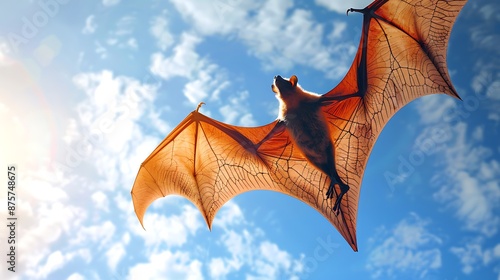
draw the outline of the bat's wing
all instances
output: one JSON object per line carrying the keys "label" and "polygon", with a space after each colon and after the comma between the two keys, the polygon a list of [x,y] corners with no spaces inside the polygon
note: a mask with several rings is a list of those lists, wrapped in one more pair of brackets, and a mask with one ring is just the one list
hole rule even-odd
{"label": "bat's wing", "polygon": [[341,83],[321,98],[325,105],[323,111],[330,125],[331,136],[335,146],[335,161],[338,174],[350,188],[341,201],[340,215],[335,215],[332,210],[334,199],[327,199],[326,194],[330,181],[324,173],[313,167],[293,144],[282,123],[276,122],[261,127],[249,128],[228,125],[214,120],[194,111],[180,123],[141,165],[132,190],[132,195],[135,211],[141,223],[147,208],[155,199],[171,194],[184,196],[197,206],[210,228],[215,215],[223,204],[238,194],[252,190],[271,190],[288,194],[301,200],[317,210],[335,226],[353,249],[357,251],[356,238],[356,218],[361,180],[369,154],[381,130],[393,114],[408,102],[422,95],[441,92],[458,97],[452,86],[446,68],[446,48],[452,25],[465,1],[404,1],[383,0],[374,2],[364,10],[363,32],[359,48],[352,66]]}
{"label": "bat's wing", "polygon": [[156,199],[172,194],[180,195],[188,199],[198,207],[210,228],[216,212],[229,200],[237,195],[250,190],[271,190],[287,194],[297,198],[319,211],[338,229],[342,227],[332,210],[332,200],[326,198],[329,180],[326,175],[308,163],[299,150],[295,148],[282,122],[274,122],[264,126],[251,128],[234,126],[214,120],[194,110],[173,130],[142,164],[132,188],[132,197],[136,214],[141,222],[148,206]]}
{"label": "bat's wing", "polygon": [[405,1],[387,0],[377,0],[362,10],[353,10],[364,13],[363,28],[360,44],[352,66],[341,83],[321,98],[324,104],[323,111],[330,124],[332,140],[335,144],[335,159],[337,171],[342,179],[350,188],[342,200],[341,208],[351,235],[355,236],[357,210],[361,181],[370,152],[383,127],[398,110],[411,101],[421,96],[434,93],[443,93],[459,98],[448,75],[446,63],[446,51],[451,29],[457,15],[466,2],[465,0],[409,0]]}

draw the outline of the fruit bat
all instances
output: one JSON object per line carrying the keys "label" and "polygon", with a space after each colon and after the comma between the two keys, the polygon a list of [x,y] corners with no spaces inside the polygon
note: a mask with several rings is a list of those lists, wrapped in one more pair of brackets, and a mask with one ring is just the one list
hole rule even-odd
{"label": "fruit bat", "polygon": [[460,99],[451,82],[446,65],[447,44],[454,21],[467,0],[376,0],[364,9],[349,9],[348,12],[360,12],[363,16],[362,32],[358,49],[352,65],[341,82],[327,93],[320,95],[306,91],[299,86],[297,76],[286,79],[276,75],[271,87],[279,101],[279,116],[274,122],[258,127],[239,127],[220,122],[198,112],[200,105],[192,112],[170,133],[141,165],[134,183],[131,193],[136,214],[142,224],[147,207],[158,198],[173,194],[180,195],[190,200],[201,212],[209,228],[218,210],[229,200],[239,194],[253,190],[271,190],[290,195],[308,204],[329,220],[356,252],[357,250],[356,221],[361,182],[368,158],[377,138],[385,125],[398,110],[416,98],[432,93],[443,93]]}

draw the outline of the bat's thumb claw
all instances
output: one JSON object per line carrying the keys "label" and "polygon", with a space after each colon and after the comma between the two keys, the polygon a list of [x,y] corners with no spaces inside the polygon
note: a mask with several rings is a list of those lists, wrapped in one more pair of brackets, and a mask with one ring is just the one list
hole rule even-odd
{"label": "bat's thumb claw", "polygon": [[197,113],[201,107],[201,106],[205,104],[204,102],[200,102],[197,107],[196,110]]}

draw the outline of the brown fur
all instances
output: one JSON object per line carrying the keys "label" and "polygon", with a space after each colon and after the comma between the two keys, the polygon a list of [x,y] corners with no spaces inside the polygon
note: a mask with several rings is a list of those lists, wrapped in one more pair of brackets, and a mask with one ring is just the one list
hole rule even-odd
{"label": "brown fur", "polygon": [[292,76],[289,80],[277,76],[274,81],[272,88],[280,102],[280,106],[278,119],[284,122],[293,140],[303,153],[310,163],[320,169],[328,175],[330,175],[331,170],[327,170],[328,162],[328,158],[333,156],[328,154],[327,150],[331,150],[332,144],[330,139],[328,126],[320,109],[319,102],[320,95],[305,91],[298,85],[296,76]]}

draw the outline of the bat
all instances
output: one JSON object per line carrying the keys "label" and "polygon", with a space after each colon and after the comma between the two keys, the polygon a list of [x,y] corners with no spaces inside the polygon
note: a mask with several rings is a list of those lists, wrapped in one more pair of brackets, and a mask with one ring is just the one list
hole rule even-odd
{"label": "bat", "polygon": [[229,200],[239,194],[252,190],[272,190],[297,198],[320,212],[340,233],[353,249],[357,252],[356,224],[358,203],[363,174],[371,151],[384,126],[397,111],[414,99],[428,94],[441,93],[460,99],[451,82],[446,63],[446,53],[449,36],[455,20],[467,0],[377,0],[363,9],[350,9],[346,12],[357,12],[363,15],[361,38],[354,60],[346,75],[338,85],[323,95],[308,92],[298,85],[298,77],[292,76],[288,79],[276,75],[271,86],[279,102],[279,115],[275,121],[260,127],[233,126],[208,117],[198,112],[202,103],[177,126],[142,163],[131,191],[135,212],[141,224],[148,206],[156,199],[174,194],[186,197],[200,210],[209,228],[218,210]]}

